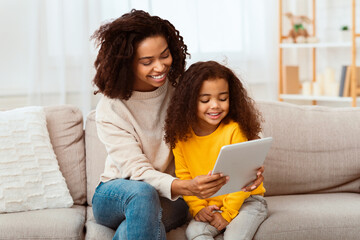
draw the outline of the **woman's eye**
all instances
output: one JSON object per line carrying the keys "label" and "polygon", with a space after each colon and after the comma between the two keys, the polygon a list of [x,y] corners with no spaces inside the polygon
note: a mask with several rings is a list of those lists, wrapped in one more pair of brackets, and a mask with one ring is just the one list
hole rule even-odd
{"label": "woman's eye", "polygon": [[145,62],[143,63],[141,63],[143,64],[141,65],[148,66],[152,63],[150,62]]}

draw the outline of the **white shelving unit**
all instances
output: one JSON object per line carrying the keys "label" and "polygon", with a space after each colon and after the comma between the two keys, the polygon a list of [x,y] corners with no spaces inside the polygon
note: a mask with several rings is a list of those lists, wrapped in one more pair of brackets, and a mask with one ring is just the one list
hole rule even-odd
{"label": "white shelving unit", "polygon": [[283,43],[279,44],[279,47],[282,48],[332,48],[347,47],[351,48],[352,47],[352,43],[350,42],[324,42],[320,43],[299,43],[295,44],[291,43]]}
{"label": "white shelving unit", "polygon": [[[278,97],[279,101],[288,100],[307,100],[311,101],[315,105],[319,101],[342,102],[349,102],[352,106],[356,106],[360,99],[357,95],[360,95],[360,89],[357,85],[356,80],[356,37],[360,37],[360,34],[355,33],[356,26],[355,25],[355,1],[357,0],[352,0],[352,7],[351,11],[352,17],[352,37],[351,41],[347,42],[330,42],[308,43],[283,43],[283,41],[287,36],[283,36],[282,25],[283,12],[282,5],[283,0],[279,0],[279,70],[278,93]],[[350,97],[344,97],[318,96],[295,94],[283,94],[283,77],[282,73],[283,69],[283,50],[290,49],[299,49],[301,48],[306,48],[312,50],[312,81],[315,82],[316,80],[316,49],[321,48],[348,48],[352,55],[350,89]],[[312,19],[313,17],[312,26],[313,31],[312,35],[316,37],[316,28],[315,24],[316,16],[316,0],[312,0]]]}

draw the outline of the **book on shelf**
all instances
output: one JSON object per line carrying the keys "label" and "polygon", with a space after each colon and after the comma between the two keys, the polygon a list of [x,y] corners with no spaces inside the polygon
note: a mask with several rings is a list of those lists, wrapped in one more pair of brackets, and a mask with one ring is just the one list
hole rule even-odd
{"label": "book on shelf", "polygon": [[342,66],[340,78],[339,91],[339,95],[341,98],[344,94],[344,91],[345,79],[347,71],[348,66],[344,65],[345,66]]}
{"label": "book on shelf", "polygon": [[293,66],[287,65],[283,67],[283,85],[282,83],[283,93],[286,94],[299,94],[301,89],[301,85],[299,79],[299,67],[297,66]]}
{"label": "book on shelf", "polygon": [[[339,96],[346,97],[350,97],[351,93],[351,88],[350,90],[351,82],[351,66],[343,66],[341,75],[340,84]],[[356,69],[356,89],[359,89],[360,77],[360,67],[357,66]],[[346,72],[343,74],[344,70]],[[359,94],[358,92],[357,90],[357,94]]]}

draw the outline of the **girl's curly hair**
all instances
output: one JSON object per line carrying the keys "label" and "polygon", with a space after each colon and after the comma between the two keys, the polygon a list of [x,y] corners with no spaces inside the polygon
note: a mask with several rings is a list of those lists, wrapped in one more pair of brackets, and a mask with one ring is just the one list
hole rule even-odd
{"label": "girl's curly hair", "polygon": [[188,70],[180,77],[179,82],[169,106],[165,123],[165,141],[170,144],[171,148],[174,148],[177,141],[185,141],[190,136],[191,126],[197,122],[197,108],[199,94],[203,81],[220,78],[227,80],[229,88],[229,112],[227,116],[224,120],[232,119],[233,121],[237,122],[244,133],[249,140],[256,138],[261,131],[261,127],[262,117],[259,111],[256,109],[254,100],[249,97],[246,90],[240,80],[230,69],[214,61],[209,61],[205,62],[198,62],[190,66]]}
{"label": "girl's curly hair", "polygon": [[162,36],[166,39],[169,49],[173,59],[172,65],[168,77],[169,80],[175,87],[177,78],[184,72],[186,55],[189,55],[187,51],[187,46],[183,43],[183,38],[180,34],[170,22],[157,16],[151,16],[145,11],[133,9],[131,12],[125,14],[111,22],[102,25],[90,38],[95,40],[96,46],[100,48],[96,59],[94,63],[96,70],[96,74],[93,81],[94,85],[99,89],[93,94],[101,93],[110,98],[118,98],[127,100],[131,97],[133,89],[134,79],[134,75],[132,65],[136,51],[136,45],[147,37]]}

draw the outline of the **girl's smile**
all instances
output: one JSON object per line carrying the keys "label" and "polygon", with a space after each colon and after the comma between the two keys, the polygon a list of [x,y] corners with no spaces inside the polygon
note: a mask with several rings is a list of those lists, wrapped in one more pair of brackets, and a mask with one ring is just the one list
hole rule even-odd
{"label": "girl's smile", "polygon": [[197,120],[196,126],[193,126],[193,130],[197,135],[202,136],[210,134],[217,128],[221,121],[225,118],[229,111],[229,94],[228,83],[225,79],[221,78],[217,78],[215,79],[211,79],[205,80],[202,84],[199,94],[197,108]]}

